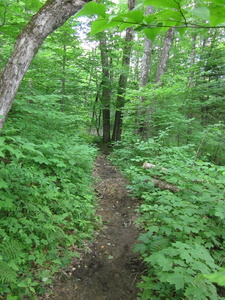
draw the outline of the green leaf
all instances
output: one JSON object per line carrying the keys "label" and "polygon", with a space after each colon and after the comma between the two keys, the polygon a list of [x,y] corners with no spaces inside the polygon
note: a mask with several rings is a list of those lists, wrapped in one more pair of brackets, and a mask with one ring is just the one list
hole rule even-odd
{"label": "green leaf", "polygon": [[93,36],[98,33],[110,28],[115,27],[122,23],[119,21],[115,21],[113,20],[109,22],[108,19],[104,19],[100,17],[96,21],[92,22],[90,36]]}
{"label": "green leaf", "polygon": [[143,18],[143,13],[141,11],[137,10],[137,11],[135,10],[133,11],[131,11],[126,14],[125,22],[126,21],[131,20],[138,24],[142,22]]}
{"label": "green leaf", "polygon": [[192,10],[188,11],[195,16],[204,20],[209,20],[210,16],[210,12],[208,8],[206,7],[200,7],[196,8]]}
{"label": "green leaf", "polygon": [[159,12],[154,15],[158,22],[160,21],[161,22],[168,25],[173,26],[174,22],[180,22],[183,18],[182,14],[178,11],[171,9],[166,9],[164,10]]}
{"label": "green leaf", "polygon": [[224,0],[211,0],[211,2],[212,2],[219,5],[224,5]]}
{"label": "green leaf", "polygon": [[154,41],[154,40],[161,30],[161,28],[159,27],[156,27],[152,28],[147,28],[143,29],[143,31],[147,37],[149,39],[153,41]]}
{"label": "green leaf", "polygon": [[146,252],[147,248],[145,244],[137,244],[136,246],[135,244],[134,250],[133,248],[134,253],[141,252],[139,253],[144,254]]}
{"label": "green leaf", "polygon": [[[149,243],[151,238],[152,238],[152,233],[154,232],[154,228],[153,230],[149,230],[149,231],[145,233],[140,235],[138,239],[140,241],[145,242],[143,243],[147,244]],[[151,227],[158,228],[157,226],[153,226]]]}
{"label": "green leaf", "polygon": [[176,288],[176,290],[183,289],[185,283],[185,279],[186,275],[184,269],[180,267],[175,267],[174,269],[174,273],[169,274],[166,281],[170,283],[170,284],[174,284]]}
{"label": "green leaf", "polygon": [[148,24],[150,24],[156,21],[156,17],[155,14],[151,14],[149,15],[145,15],[143,19],[143,23],[147,25]]}
{"label": "green leaf", "polygon": [[5,138],[4,137],[0,137],[0,146],[3,146],[5,141]]}
{"label": "green leaf", "polygon": [[7,188],[8,186],[7,182],[5,181],[1,178],[0,179],[0,188]]}
{"label": "green leaf", "polygon": [[27,8],[31,10],[35,10],[39,9],[42,5],[42,4],[39,0],[35,0],[29,1],[31,0],[26,0],[25,3]]}
{"label": "green leaf", "polygon": [[180,34],[182,37],[184,35],[187,29],[187,27],[183,27],[185,28],[180,28],[176,29]]}
{"label": "green leaf", "polygon": [[179,1],[169,0],[147,0],[143,3],[146,5],[151,5],[157,7],[168,8],[172,8],[179,9]]}
{"label": "green leaf", "polygon": [[216,26],[220,24],[225,23],[225,7],[221,7],[221,6],[219,7],[211,7],[209,8],[210,12],[210,25],[212,26]]}
{"label": "green leaf", "polygon": [[77,17],[91,15],[96,15],[100,16],[104,18],[106,15],[106,9],[105,5],[96,3],[97,2],[92,1],[88,3],[84,5],[84,6],[75,16]]}
{"label": "green leaf", "polygon": [[131,27],[132,24],[131,23],[123,22],[120,26],[120,31],[122,31],[126,29],[127,28]]}
{"label": "green leaf", "polygon": [[10,294],[8,295],[7,296],[6,300],[18,300],[18,297],[16,296],[14,296]]}
{"label": "green leaf", "polygon": [[22,148],[30,151],[33,152],[37,149],[34,148],[36,148],[35,144],[31,143],[24,143],[22,146]]}
{"label": "green leaf", "polygon": [[222,286],[225,286],[225,270],[224,268],[220,268],[222,269],[218,272],[211,274],[207,274],[203,276],[212,282],[214,282]]}

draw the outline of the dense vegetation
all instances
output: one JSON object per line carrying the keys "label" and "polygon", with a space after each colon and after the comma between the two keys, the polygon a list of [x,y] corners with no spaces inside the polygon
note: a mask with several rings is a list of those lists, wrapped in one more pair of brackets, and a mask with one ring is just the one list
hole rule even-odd
{"label": "dense vegetation", "polygon": [[59,110],[58,98],[47,94],[43,95],[37,92],[29,95],[28,91],[22,88],[18,95],[18,100],[15,104],[0,138],[1,148],[0,168],[1,206],[0,234],[2,243],[0,248],[1,294],[8,293],[19,297],[14,299],[21,299],[23,295],[28,295],[31,299],[34,294],[43,292],[46,284],[50,284],[53,274],[68,263],[73,256],[79,255],[77,251],[83,244],[83,242],[91,238],[97,220],[95,216],[95,201],[92,186],[93,179],[91,175],[96,149],[88,144],[82,133],[81,122],[71,114],[65,114]]}
{"label": "dense vegetation", "polygon": [[[140,199],[138,224],[144,229],[134,250],[139,252],[146,264],[147,272],[139,286],[143,290],[140,299],[223,299],[224,272],[225,188],[225,160],[224,95],[225,89],[224,28],[190,28],[183,33],[179,28],[171,37],[171,48],[164,49],[168,27],[154,33],[154,40],[151,45],[148,79],[147,84],[140,84],[142,72],[141,63],[144,59],[145,28],[139,28],[135,34],[127,31],[125,37],[114,28],[91,38],[86,34],[89,30],[88,18],[79,20],[72,18],[47,38],[33,61],[21,85],[12,108],[0,136],[0,281],[0,299],[22,299],[25,295],[31,299],[44,292],[46,286],[51,283],[54,273],[69,263],[71,258],[78,255],[78,249],[91,239],[98,220],[95,215],[95,200],[92,175],[93,162],[97,152],[93,142],[102,138],[114,148],[110,158],[121,170],[129,180],[131,194]],[[4,0],[0,5],[0,36],[0,67],[4,67],[17,35],[30,18],[42,5],[43,1],[18,1]],[[192,24],[201,17],[206,24],[206,10],[200,8],[191,17]],[[171,11],[157,8],[157,18],[169,18]],[[161,70],[162,62],[161,54],[163,49],[169,51],[165,69]],[[215,0],[210,8],[216,27],[215,12],[221,1]],[[173,186],[172,190],[154,185],[154,180]],[[118,13],[118,5],[109,2],[110,13]],[[151,169],[141,168],[144,162],[155,164]],[[129,18],[136,22],[141,20],[130,12]],[[119,7],[124,13],[126,4],[120,3]],[[225,10],[221,3],[220,11]],[[225,21],[220,15],[221,23]]]}

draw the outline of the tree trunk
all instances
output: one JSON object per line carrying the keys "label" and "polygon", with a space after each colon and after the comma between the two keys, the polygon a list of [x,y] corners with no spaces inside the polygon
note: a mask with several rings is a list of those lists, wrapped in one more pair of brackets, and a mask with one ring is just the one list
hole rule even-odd
{"label": "tree trunk", "polygon": [[110,74],[109,69],[109,60],[107,52],[107,48],[106,41],[104,37],[101,37],[100,40],[101,61],[102,63],[102,85],[101,83],[102,89],[101,99],[102,107],[103,127],[103,142],[105,143],[109,143],[110,141],[110,110],[111,90]]}
{"label": "tree trunk", "polygon": [[[116,104],[116,109],[114,125],[113,133],[112,138],[113,141],[117,141],[121,140],[122,127],[123,121],[123,117],[122,110],[125,104],[125,95],[127,84],[129,68],[130,63],[131,51],[131,42],[133,39],[133,32],[134,32],[132,27],[126,29],[125,44],[123,51],[122,66],[122,73],[120,74],[118,86],[118,90]],[[135,6],[136,0],[128,0],[128,6],[129,10],[132,10]]]}
{"label": "tree trunk", "polygon": [[191,52],[190,63],[191,71],[188,79],[189,83],[188,86],[191,87],[193,86],[193,81],[195,73],[194,72],[193,68],[195,64],[196,60],[196,47],[197,33],[195,32],[192,39],[192,48]]}
{"label": "tree trunk", "polygon": [[175,33],[175,29],[176,28],[172,27],[171,28],[167,30],[163,43],[163,46],[159,63],[158,64],[156,76],[155,83],[158,83],[160,86],[162,83],[162,77],[164,74],[167,67],[167,65],[169,57],[170,50],[172,45]]}
{"label": "tree trunk", "polygon": [[0,129],[2,129],[8,113],[12,105],[14,98],[22,80],[32,60],[45,39],[52,32],[65,23],[69,17],[73,15],[80,10],[87,1],[73,0],[48,0],[44,6],[40,9],[38,13],[34,15],[30,21],[22,31],[16,41],[13,52],[6,65],[0,75],[0,116],[3,116],[0,120]]}
{"label": "tree trunk", "polygon": [[[150,70],[150,62],[152,51],[152,41],[146,37],[144,39],[144,49],[143,54],[141,67],[140,82],[140,88],[147,85],[148,81],[148,77]],[[147,6],[146,9],[146,15],[152,14],[154,11],[154,7],[152,6]],[[143,102],[146,99],[142,99]]]}
{"label": "tree trunk", "polygon": [[[144,48],[142,60],[140,78],[140,82],[139,87],[141,88],[147,85],[148,81],[148,78],[150,70],[150,63],[152,51],[152,41],[146,37],[145,36],[144,43]],[[138,111],[138,116],[139,120],[142,119],[139,124],[140,124],[138,131],[142,136],[147,136],[148,134],[148,128],[146,120],[145,120],[147,115],[149,119],[150,112],[141,106],[141,108],[139,112]],[[146,9],[146,15],[152,14],[154,11],[154,7],[152,6],[147,6]],[[145,97],[142,96],[140,100],[143,104],[145,101]]]}

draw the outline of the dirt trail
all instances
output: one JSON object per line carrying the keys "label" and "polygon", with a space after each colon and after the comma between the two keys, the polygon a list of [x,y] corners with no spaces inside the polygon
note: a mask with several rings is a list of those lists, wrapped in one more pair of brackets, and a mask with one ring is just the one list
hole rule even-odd
{"label": "dirt trail", "polygon": [[125,180],[115,167],[111,166],[104,155],[97,157],[94,173],[96,180],[96,190],[99,196],[99,209],[98,213],[102,219],[103,225],[97,234],[95,242],[91,245],[90,250],[84,255],[80,261],[72,266],[70,272],[70,276],[64,278],[64,280],[59,281],[54,288],[54,296],[50,299],[59,300],[135,300],[139,291],[136,287],[136,283],[139,281],[143,271],[143,267],[136,254],[131,251],[139,234],[137,228],[134,223],[136,217],[134,211],[137,204],[127,193],[126,184]]}

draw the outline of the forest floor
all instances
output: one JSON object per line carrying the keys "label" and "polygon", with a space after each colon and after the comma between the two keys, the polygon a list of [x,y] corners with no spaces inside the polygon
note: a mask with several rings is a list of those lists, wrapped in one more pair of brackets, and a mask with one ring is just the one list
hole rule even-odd
{"label": "forest floor", "polygon": [[46,295],[43,299],[66,300],[136,300],[139,291],[136,285],[144,271],[144,267],[137,254],[134,254],[132,250],[139,235],[139,228],[134,224],[137,217],[135,210],[138,201],[130,197],[126,188],[127,183],[122,175],[107,160],[106,155],[102,154],[96,160],[94,172],[94,176],[96,180],[95,187],[99,200],[97,213],[102,220],[102,226],[96,233],[96,237],[93,243],[88,248],[88,250],[81,255],[81,259],[74,261],[63,274],[59,274],[52,289],[53,295],[50,296]]}

